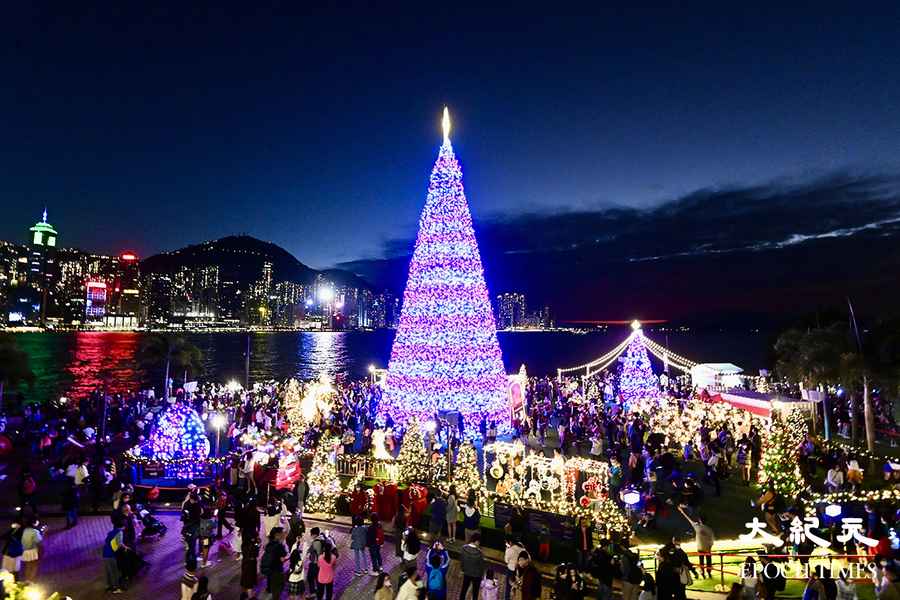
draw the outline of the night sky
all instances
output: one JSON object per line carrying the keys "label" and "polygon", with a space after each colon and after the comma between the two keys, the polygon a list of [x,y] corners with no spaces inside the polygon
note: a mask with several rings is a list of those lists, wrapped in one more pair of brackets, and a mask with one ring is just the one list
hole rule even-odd
{"label": "night sky", "polygon": [[[681,203],[695,193],[803,185],[836,177],[893,177],[900,153],[900,4],[872,4],[864,10],[747,5],[680,3],[676,6],[550,18],[523,6],[498,14],[454,4],[441,16],[384,13],[297,14],[283,8],[248,13],[159,9],[156,13],[73,12],[25,7],[6,15],[2,29],[3,92],[0,96],[0,187],[4,208],[0,238],[21,241],[45,204],[64,244],[113,253],[128,247],[144,255],[234,233],[247,233],[283,246],[312,267],[323,267],[403,253],[404,241],[412,238],[440,137],[439,118],[444,103],[451,107],[454,144],[463,166],[468,199],[480,228],[532,217],[543,227],[557,227],[559,213],[607,214],[613,208],[648,210]],[[821,233],[845,227],[839,210],[834,222],[818,223],[815,211],[796,221]],[[772,237],[764,220],[755,224],[764,239]],[[498,246],[487,250],[501,255],[517,249]]]}

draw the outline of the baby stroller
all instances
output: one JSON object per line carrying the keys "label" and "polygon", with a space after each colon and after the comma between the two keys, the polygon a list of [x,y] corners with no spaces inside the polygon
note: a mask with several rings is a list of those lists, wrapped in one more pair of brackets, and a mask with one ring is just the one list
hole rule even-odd
{"label": "baby stroller", "polygon": [[161,537],[167,532],[167,526],[154,516],[150,510],[142,505],[137,505],[137,513],[140,519],[142,526],[142,530],[140,536],[142,539],[158,535]]}

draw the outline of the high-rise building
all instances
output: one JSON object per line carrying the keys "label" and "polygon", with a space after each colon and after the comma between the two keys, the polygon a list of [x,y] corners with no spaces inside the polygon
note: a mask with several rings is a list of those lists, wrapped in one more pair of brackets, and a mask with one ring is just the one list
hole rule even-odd
{"label": "high-rise building", "polygon": [[274,285],[274,298],[271,303],[272,315],[272,324],[278,327],[295,327],[302,321],[305,315],[305,291],[303,285],[288,280]]}
{"label": "high-rise building", "polygon": [[525,295],[521,293],[511,292],[501,294],[497,296],[497,321],[498,327],[505,329],[521,326],[524,324],[526,313],[526,302]]}
{"label": "high-rise building", "polygon": [[108,286],[108,299],[105,323],[108,328],[119,329],[133,329],[139,326],[141,319],[141,310],[139,260],[133,252],[124,252],[118,258],[115,274]]}
{"label": "high-rise building", "polygon": [[219,267],[215,265],[203,265],[195,267],[184,266],[174,275],[173,284],[173,302],[171,315],[174,321],[185,324],[208,326],[217,323],[217,316],[219,292]]}
{"label": "high-rise building", "polygon": [[87,325],[102,325],[105,321],[107,302],[107,286],[105,282],[99,281],[87,281],[85,286],[86,294],[84,323]]}
{"label": "high-rise building", "polygon": [[356,314],[357,320],[356,325],[357,327],[369,329],[374,327],[373,322],[373,312],[374,296],[370,290],[366,289],[359,289],[357,295]]}
{"label": "high-rise building", "polygon": [[380,294],[373,297],[370,313],[370,327],[374,329],[382,329],[387,327],[387,315],[386,294]]}
{"label": "high-rise building", "polygon": [[169,325],[172,318],[173,310],[174,284],[173,279],[170,275],[163,273],[150,273],[144,276],[142,286],[144,294],[144,300],[146,316],[144,321],[149,328],[163,328]]}
{"label": "high-rise building", "polygon": [[43,212],[42,219],[29,229],[29,238],[28,257],[29,267],[27,280],[29,285],[37,296],[37,302],[40,307],[39,316],[32,314],[25,319],[33,324],[36,320],[43,324],[46,320],[49,309],[53,299],[51,290],[58,275],[56,263],[57,232],[53,226],[47,222],[47,212],[46,207]]}

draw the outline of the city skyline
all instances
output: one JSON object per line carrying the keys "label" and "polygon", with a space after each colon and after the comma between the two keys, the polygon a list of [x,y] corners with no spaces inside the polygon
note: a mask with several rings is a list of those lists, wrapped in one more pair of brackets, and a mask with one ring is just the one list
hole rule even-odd
{"label": "city skyline", "polygon": [[[28,229],[28,242],[24,244],[0,240],[0,324],[12,327],[46,327],[52,329],[125,330],[148,329],[220,330],[245,328],[318,330],[379,329],[395,327],[400,310],[400,293],[387,289],[378,289],[346,272],[311,270],[282,248],[245,236],[233,236],[143,258],[128,249],[111,255],[67,246],[45,209],[37,222]],[[499,294],[494,307],[497,323],[504,329],[553,327],[549,306],[534,312],[526,312],[525,296],[513,293],[521,305],[515,313],[507,315],[503,298],[511,294]]]}

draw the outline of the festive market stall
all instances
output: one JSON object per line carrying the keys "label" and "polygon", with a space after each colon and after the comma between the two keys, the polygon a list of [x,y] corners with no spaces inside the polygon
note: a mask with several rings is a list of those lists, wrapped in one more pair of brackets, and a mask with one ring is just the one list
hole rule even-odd
{"label": "festive market stall", "polygon": [[609,463],[576,457],[565,458],[560,455],[550,458],[531,452],[520,442],[495,442],[484,447],[484,470],[483,475],[488,505],[506,504],[526,509],[542,511],[572,518],[586,517],[594,521],[599,529],[625,534],[630,531],[630,526],[623,512],[608,497]]}

